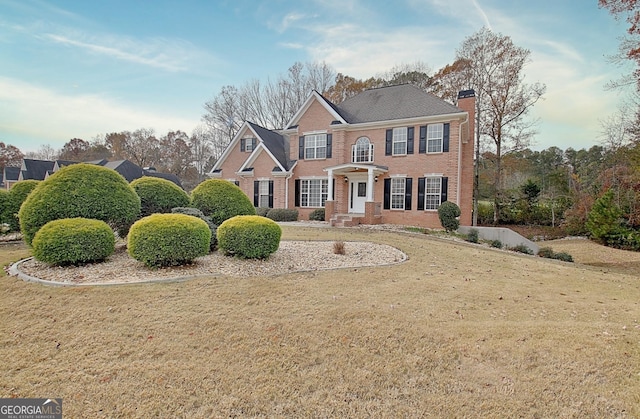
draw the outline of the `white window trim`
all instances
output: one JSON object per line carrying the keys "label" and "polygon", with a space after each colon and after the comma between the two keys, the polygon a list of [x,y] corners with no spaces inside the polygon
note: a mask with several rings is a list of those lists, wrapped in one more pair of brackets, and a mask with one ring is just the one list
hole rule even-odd
{"label": "white window trim", "polygon": [[[312,132],[303,134],[304,136],[304,160],[322,160],[326,159],[327,149],[327,131],[321,131],[319,132]],[[318,147],[315,143],[313,148],[308,146],[308,141],[311,136],[317,137],[318,136],[324,136],[324,147]],[[322,157],[317,157],[318,152],[317,152],[319,148],[324,148],[325,155]],[[307,150],[311,149],[315,150],[314,151],[314,157],[307,157]],[[318,141],[315,137],[314,141]]]}
{"label": "white window trim", "polygon": [[[442,180],[443,176],[441,175],[439,176],[433,175],[429,176],[425,176],[425,180],[424,201],[424,211],[437,211],[438,207],[442,204],[441,200],[442,188]],[[439,187],[437,193],[427,193],[427,179],[439,179]],[[428,201],[427,198],[429,196],[438,196],[438,205],[434,208],[427,208]]]}
{"label": "white window trim", "polygon": [[[405,209],[406,182],[406,176],[391,176],[390,195],[390,209],[393,210],[400,211],[400,210],[404,211]],[[403,189],[402,194],[398,192],[394,193],[394,180],[402,180]],[[394,208],[394,196],[400,196],[401,207]]]}
{"label": "white window trim", "polygon": [[[426,140],[426,154],[442,154],[444,149],[444,123],[437,123],[435,124],[431,124],[427,125]],[[430,139],[429,135],[430,127],[437,127],[440,126],[440,134],[441,134],[439,138],[435,137]],[[440,149],[439,151],[429,151],[430,141],[434,142],[435,141],[439,141]]]}
{"label": "white window trim", "polygon": [[[268,179],[259,179],[258,203],[258,206],[262,208],[268,208],[269,206],[269,184],[270,180]],[[265,204],[264,200],[266,199],[266,205],[262,205]]]}
{"label": "white window trim", "polygon": [[[407,155],[408,132],[408,127],[396,127],[392,129],[392,155],[395,156],[402,156]],[[402,143],[403,141],[404,145],[404,152],[402,153],[396,153],[396,144]],[[404,140],[402,141],[396,138],[396,134],[397,130],[404,130]]]}
{"label": "white window trim", "polygon": [[[323,208],[323,195],[325,195],[324,199],[325,203],[328,199],[328,179],[325,177],[320,177],[315,176],[309,177],[300,178],[301,183],[300,186],[300,208]],[[308,190],[307,195],[307,205],[303,205],[303,195],[304,185],[305,180],[306,182],[313,181],[320,181],[320,199],[319,206],[314,205],[310,205],[311,199],[311,194]],[[323,194],[323,186],[326,181],[326,188],[327,192]]]}

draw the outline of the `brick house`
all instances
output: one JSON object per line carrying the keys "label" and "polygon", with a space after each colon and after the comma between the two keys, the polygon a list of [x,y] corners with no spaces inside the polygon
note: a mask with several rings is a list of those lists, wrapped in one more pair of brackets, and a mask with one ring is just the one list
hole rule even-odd
{"label": "brick house", "polygon": [[256,207],[296,208],[303,220],[316,208],[325,208],[325,217],[333,225],[347,225],[387,223],[440,228],[437,209],[441,202],[449,200],[459,205],[462,212],[460,219],[462,225],[471,225],[472,212],[475,95],[472,90],[459,92],[457,107],[412,85],[398,85],[364,91],[336,106],[315,90],[282,131],[272,131],[249,122],[245,122],[208,175],[234,182],[252,199]]}

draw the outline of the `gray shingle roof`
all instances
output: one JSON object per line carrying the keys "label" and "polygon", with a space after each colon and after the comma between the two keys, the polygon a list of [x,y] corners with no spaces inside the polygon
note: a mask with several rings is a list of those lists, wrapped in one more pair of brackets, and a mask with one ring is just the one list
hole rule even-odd
{"label": "gray shingle roof", "polygon": [[287,170],[289,169],[289,163],[287,160],[285,149],[285,141],[282,135],[247,121],[247,122],[256,133],[262,140],[264,145],[273,155],[283,167]]}
{"label": "gray shingle roof", "polygon": [[54,167],[55,162],[46,160],[27,159],[23,159],[23,163],[22,170],[24,180],[30,179],[39,180],[44,180],[48,171],[51,171]]}
{"label": "gray shingle roof", "polygon": [[446,102],[432,94],[428,93],[417,87],[409,84],[384,87],[368,90],[346,100],[337,106],[345,120],[350,123],[362,123],[378,121],[384,121],[417,117],[442,115],[463,112],[462,110]]}

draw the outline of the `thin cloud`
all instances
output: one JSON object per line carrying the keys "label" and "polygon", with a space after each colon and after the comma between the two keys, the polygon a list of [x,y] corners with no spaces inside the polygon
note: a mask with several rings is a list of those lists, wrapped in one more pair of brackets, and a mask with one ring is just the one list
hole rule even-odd
{"label": "thin cloud", "polygon": [[[75,137],[89,140],[100,133],[137,129],[143,127],[151,127],[160,132],[178,129],[188,132],[200,122],[198,118],[191,119],[169,115],[164,112],[157,112],[147,109],[140,109],[105,98],[94,95],[65,95],[53,90],[12,78],[0,77],[0,131],[5,141],[10,142],[13,136],[22,136],[39,140],[36,144],[49,143],[56,147],[62,146],[68,140]],[[24,150],[37,149],[37,145],[30,147],[24,144],[13,144]],[[24,121],[34,121],[29,124]]]}
{"label": "thin cloud", "polygon": [[[139,52],[131,52],[110,46],[76,40],[65,36],[48,33],[43,36],[48,39],[56,43],[80,48],[95,54],[102,55],[120,60],[144,65],[169,71],[185,71],[189,68],[180,64],[180,60],[176,60],[176,57],[171,57],[167,54],[163,52],[157,53],[153,52],[147,56]],[[158,45],[150,45],[152,50],[158,49]]]}

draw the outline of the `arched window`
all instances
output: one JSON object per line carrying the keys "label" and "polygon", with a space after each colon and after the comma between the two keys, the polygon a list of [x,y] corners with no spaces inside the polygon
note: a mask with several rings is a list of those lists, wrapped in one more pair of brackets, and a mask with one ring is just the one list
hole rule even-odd
{"label": "arched window", "polygon": [[352,145],[352,163],[368,163],[373,162],[373,145],[367,137],[359,137],[353,147]]}

